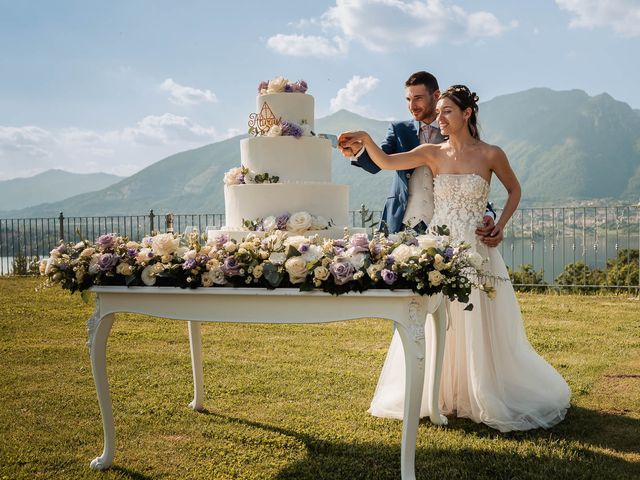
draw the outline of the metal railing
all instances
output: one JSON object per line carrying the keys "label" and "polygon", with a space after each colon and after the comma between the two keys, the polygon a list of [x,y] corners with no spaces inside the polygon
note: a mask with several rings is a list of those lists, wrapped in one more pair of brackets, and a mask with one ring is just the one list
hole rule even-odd
{"label": "metal railing", "polygon": [[[516,211],[505,229],[505,238],[499,247],[506,264],[515,271],[527,264],[538,276],[535,283],[528,283],[526,275],[513,283],[519,286],[539,286],[542,281],[550,287],[621,288],[640,289],[639,282],[626,279],[621,286],[619,279],[611,282],[611,259],[625,260],[635,268],[636,251],[640,249],[640,205],[621,205],[623,206],[523,208]],[[138,240],[154,231],[166,231],[167,219],[166,215],[155,215],[152,209],[147,215],[118,216],[66,217],[62,213],[56,218],[0,219],[0,275],[12,274],[16,259],[46,258],[61,238],[71,242],[79,241],[81,237],[93,240],[101,234],[114,232]],[[203,232],[209,228],[224,225],[224,214],[173,214],[173,231],[182,232],[188,227],[196,227]],[[361,209],[350,212],[351,226],[375,229],[380,220],[381,211],[369,210],[363,205]],[[567,265],[581,263],[585,265],[572,273],[573,279],[568,285],[565,278],[562,286],[557,281]],[[597,281],[590,277],[598,271]]]}

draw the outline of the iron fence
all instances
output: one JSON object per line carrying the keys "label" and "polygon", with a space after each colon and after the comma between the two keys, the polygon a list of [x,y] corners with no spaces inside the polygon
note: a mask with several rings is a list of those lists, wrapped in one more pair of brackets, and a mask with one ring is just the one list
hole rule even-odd
{"label": "iron fence", "polygon": [[[640,267],[638,252],[640,248],[640,205],[616,206],[523,208],[516,211],[505,229],[505,237],[499,248],[506,264],[513,270],[525,273],[514,279],[514,284],[523,287],[538,287],[543,283],[552,287],[617,288],[640,289],[637,272]],[[62,238],[73,243],[84,238],[93,240],[99,235],[116,232],[137,241],[154,231],[167,231],[167,215],[155,215],[152,209],[148,215],[118,216],[66,217],[62,213],[56,218],[0,219],[0,275],[13,274],[17,259],[22,260],[22,266],[35,258],[44,259]],[[224,214],[173,214],[173,231],[182,232],[194,226],[201,232],[224,225]],[[350,212],[351,226],[375,229],[380,220],[381,211],[369,210],[363,205],[361,209]],[[612,279],[614,267],[618,269],[622,266],[629,269],[626,277]],[[569,276],[566,265],[574,265]],[[562,284],[557,283],[560,276]]]}

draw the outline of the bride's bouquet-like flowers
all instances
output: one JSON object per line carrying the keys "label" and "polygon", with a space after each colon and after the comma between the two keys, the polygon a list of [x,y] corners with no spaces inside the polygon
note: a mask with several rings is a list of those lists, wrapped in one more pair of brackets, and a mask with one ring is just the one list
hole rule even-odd
{"label": "bride's bouquet-like flowers", "polygon": [[145,237],[139,242],[130,241],[125,237],[114,234],[101,235],[94,243],[84,240],[74,244],[61,242],[40,265],[41,274],[47,276],[47,285],[59,284],[65,289],[82,292],[96,285],[149,286],[168,286],[185,288],[216,287],[298,288],[302,291],[319,290],[336,294],[373,289],[409,289],[424,295],[442,293],[451,300],[467,303],[473,287],[480,288],[491,296],[495,291],[485,280],[483,269],[484,259],[465,243],[451,244],[444,228],[440,227],[435,234],[419,235],[407,232],[387,236],[378,232],[371,238],[361,233],[349,235],[346,229],[344,237],[339,239],[324,239],[318,236],[293,235],[281,230],[249,234],[238,242],[222,232],[209,238],[202,238],[197,231],[182,235],[167,233]]}

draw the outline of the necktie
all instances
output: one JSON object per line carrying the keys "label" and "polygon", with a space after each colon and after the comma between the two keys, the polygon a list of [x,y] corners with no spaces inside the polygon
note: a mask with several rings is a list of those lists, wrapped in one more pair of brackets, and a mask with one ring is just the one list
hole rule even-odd
{"label": "necktie", "polygon": [[425,143],[431,143],[432,138],[435,128],[428,124],[423,124],[421,127],[421,131],[423,134],[425,141]]}

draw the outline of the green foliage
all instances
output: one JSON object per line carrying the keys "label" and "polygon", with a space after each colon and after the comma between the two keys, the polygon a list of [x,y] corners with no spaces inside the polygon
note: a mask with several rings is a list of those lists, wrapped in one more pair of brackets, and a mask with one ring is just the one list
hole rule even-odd
{"label": "green foliage", "polygon": [[19,254],[13,258],[12,265],[12,275],[19,276],[35,276],[39,275],[39,257],[37,256],[29,257],[25,255]]}
{"label": "green foliage", "polygon": [[607,272],[608,274],[607,285],[640,285],[639,274],[639,249],[622,249],[617,252],[616,258],[607,260]]}
{"label": "green foliage", "polygon": [[555,279],[556,284],[570,286],[568,289],[574,292],[589,293],[595,293],[598,289],[588,287],[598,285],[613,286],[640,285],[639,280],[639,253],[638,249],[623,249],[618,251],[616,257],[607,260],[607,266],[605,270],[591,268],[582,261],[566,265],[563,272]]}
{"label": "green foliage", "polygon": [[531,264],[521,264],[519,269],[514,271],[509,267],[507,267],[508,273],[516,291],[531,292],[542,292],[547,290],[547,284],[544,280],[544,270],[536,271]]}
{"label": "green foliage", "polygon": [[556,277],[555,282],[560,285],[565,286],[573,286],[568,288],[571,292],[592,293],[596,290],[587,286],[592,285],[604,285],[604,275],[602,271],[598,269],[592,269],[583,261],[579,261],[574,263],[565,265],[564,271],[560,275]]}

